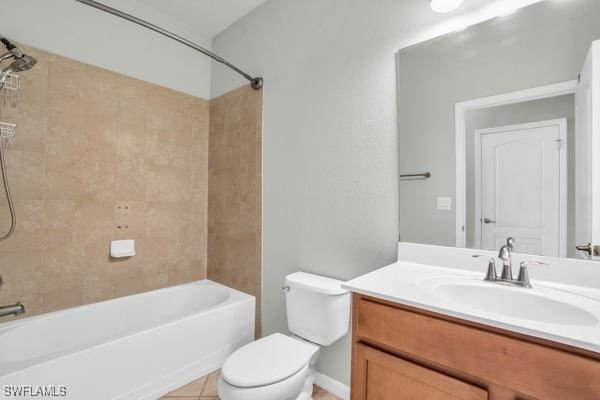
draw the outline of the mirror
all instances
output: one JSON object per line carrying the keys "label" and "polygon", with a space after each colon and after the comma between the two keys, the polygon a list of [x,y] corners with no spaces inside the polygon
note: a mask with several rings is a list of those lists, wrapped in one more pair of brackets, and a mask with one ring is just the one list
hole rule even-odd
{"label": "mirror", "polygon": [[407,242],[496,250],[510,237],[515,238],[515,252],[549,256],[591,259],[600,254],[600,43],[600,3],[596,0],[546,0],[453,33],[400,50],[398,54],[399,157],[400,183],[400,240]]}

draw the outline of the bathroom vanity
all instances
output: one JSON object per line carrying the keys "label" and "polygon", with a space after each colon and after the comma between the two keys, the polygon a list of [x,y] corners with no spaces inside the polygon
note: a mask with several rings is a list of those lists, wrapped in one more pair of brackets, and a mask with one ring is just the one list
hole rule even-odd
{"label": "bathroom vanity", "polygon": [[348,282],[343,286],[353,292],[352,400],[487,400],[600,400],[600,289],[534,280],[532,289],[505,286],[483,281],[483,273],[473,271],[401,261]]}
{"label": "bathroom vanity", "polygon": [[405,48],[397,52],[399,196],[399,262],[345,283],[344,287],[353,292],[352,400],[600,400],[600,189],[600,27],[584,20],[600,3],[586,0],[566,2],[538,2],[518,11]]}

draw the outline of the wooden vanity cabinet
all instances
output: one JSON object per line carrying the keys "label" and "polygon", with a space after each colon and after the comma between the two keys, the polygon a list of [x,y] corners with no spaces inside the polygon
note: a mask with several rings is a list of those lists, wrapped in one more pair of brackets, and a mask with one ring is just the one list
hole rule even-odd
{"label": "wooden vanity cabinet", "polygon": [[353,339],[351,400],[600,400],[600,355],[547,341],[496,329],[360,295],[353,294]]}

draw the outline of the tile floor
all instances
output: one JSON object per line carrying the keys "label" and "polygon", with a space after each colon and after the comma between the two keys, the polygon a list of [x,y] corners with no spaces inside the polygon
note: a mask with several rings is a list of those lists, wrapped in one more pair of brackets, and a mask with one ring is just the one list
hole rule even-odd
{"label": "tile floor", "polygon": [[[184,386],[169,393],[160,399],[173,400],[219,400],[217,392],[217,383],[220,371],[217,371],[198,379]],[[313,400],[342,400],[315,385]]]}

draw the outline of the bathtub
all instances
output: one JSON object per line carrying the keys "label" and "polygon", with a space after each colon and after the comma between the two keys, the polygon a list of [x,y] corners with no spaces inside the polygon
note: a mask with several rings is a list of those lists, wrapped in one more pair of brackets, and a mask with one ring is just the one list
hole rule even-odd
{"label": "bathtub", "polygon": [[[0,324],[0,399],[32,399],[57,398],[77,400],[156,399],[170,391],[219,368],[228,356],[238,348],[254,340],[255,298],[208,280],[195,282]],[[15,396],[19,390],[25,395]],[[49,396],[40,396],[41,391]]]}

